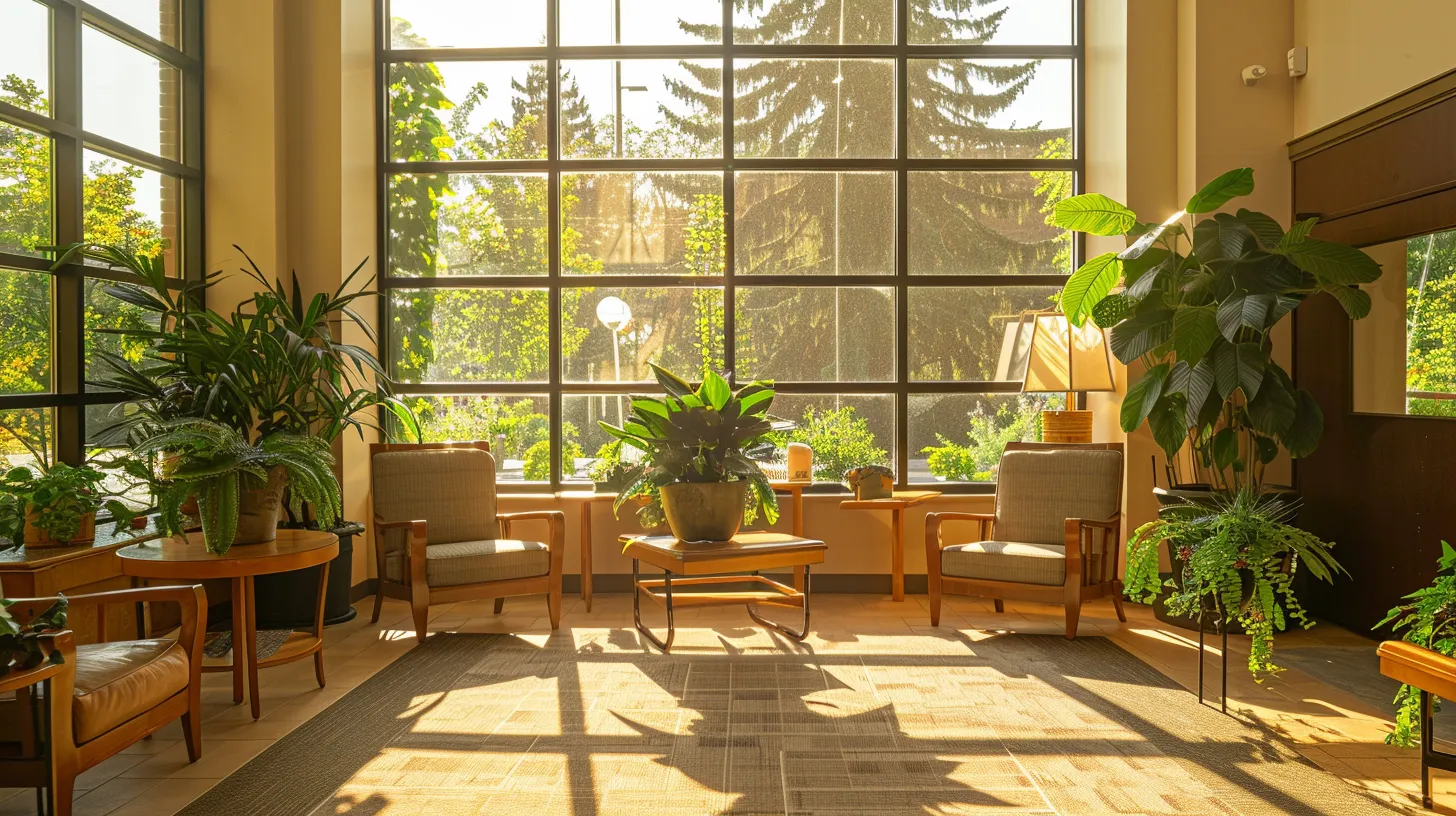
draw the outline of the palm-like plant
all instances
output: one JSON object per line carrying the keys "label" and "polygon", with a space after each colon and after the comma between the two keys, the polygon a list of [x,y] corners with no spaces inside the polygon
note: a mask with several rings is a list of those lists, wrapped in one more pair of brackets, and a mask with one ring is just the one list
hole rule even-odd
{"label": "palm-like plant", "polygon": [[755,381],[734,392],[721,374],[708,370],[697,387],[652,363],[655,377],[666,393],[664,397],[632,397],[632,416],[620,427],[601,422],[603,430],[646,454],[642,462],[634,466],[626,486],[614,502],[614,512],[635,496],[654,494],[658,488],[675,483],[748,482],[748,497],[744,518],[751,521],[761,508],[770,524],[778,519],[778,503],[768,478],[753,457],[772,452],[773,447],[766,437],[774,430],[767,414],[775,393],[771,381]]}
{"label": "palm-like plant", "polygon": [[163,454],[175,458],[175,465],[150,481],[158,503],[160,531],[168,535],[181,534],[186,527],[181,507],[192,496],[198,499],[204,539],[209,550],[221,554],[232,545],[238,529],[240,505],[244,491],[267,487],[270,469],[283,468],[289,488],[289,510],[299,515],[305,502],[313,508],[323,528],[331,526],[341,512],[342,494],[332,471],[334,460],[328,443],[320,437],[273,432],[254,444],[233,428],[203,419],[186,418],[162,423],[151,436],[139,442],[134,452],[140,455]]}

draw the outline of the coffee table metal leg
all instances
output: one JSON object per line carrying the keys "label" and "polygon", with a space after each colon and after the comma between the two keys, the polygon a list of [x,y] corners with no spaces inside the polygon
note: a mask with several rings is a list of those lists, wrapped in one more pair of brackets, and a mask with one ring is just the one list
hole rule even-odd
{"label": "coffee table metal leg", "polygon": [[675,635],[675,631],[672,600],[671,575],[669,571],[664,570],[664,591],[668,630],[666,640],[661,640],[642,624],[640,613],[640,597],[642,590],[639,584],[639,559],[632,559],[632,565],[633,569],[634,625],[637,630],[652,643],[665,653],[669,652]]}
{"label": "coffee table metal leg", "polygon": [[806,564],[803,568],[803,589],[802,624],[801,629],[797,632],[783,625],[761,617],[757,612],[754,604],[745,605],[748,612],[752,619],[762,625],[773,629],[796,641],[802,641],[808,635],[810,620],[810,568]]}

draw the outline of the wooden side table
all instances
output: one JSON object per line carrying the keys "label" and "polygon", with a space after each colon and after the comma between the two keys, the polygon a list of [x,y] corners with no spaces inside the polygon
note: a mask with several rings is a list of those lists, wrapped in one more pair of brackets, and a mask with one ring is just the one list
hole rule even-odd
{"label": "wooden side table", "polygon": [[[191,581],[222,577],[232,581],[232,651],[229,663],[204,664],[203,671],[230,671],[233,675],[234,704],[243,702],[243,674],[246,667],[253,719],[260,718],[259,668],[290,662],[313,655],[318,686],[325,685],[322,647],[325,593],[330,561],[338,554],[339,542],[333,532],[279,529],[275,541],[234,546],[221,556],[207,551],[201,533],[159,539],[118,549],[123,573],[137,580],[160,579]],[[321,565],[314,632],[294,632],[275,654],[260,662],[257,653],[254,577],[258,575],[292,571]]]}
{"label": "wooden side table", "polygon": [[[825,542],[788,535],[760,532],[739,534],[730,541],[701,544],[683,543],[673,536],[620,536],[624,555],[632,559],[633,578],[634,627],[663,652],[669,652],[675,635],[674,608],[680,606],[707,607],[743,604],[753,620],[798,642],[807,636],[810,618],[808,566],[824,562]],[[640,600],[643,593],[665,607],[668,627],[666,639],[662,641],[641,623]],[[754,606],[761,604],[801,608],[802,626],[798,631],[759,616]],[[800,591],[759,575],[724,574],[753,572],[790,566],[804,571],[805,587]],[[675,582],[680,586],[704,586],[751,583],[764,588],[753,590],[673,594],[673,574],[684,576]],[[664,570],[661,580],[641,580],[638,573],[640,560]]]}
{"label": "wooden side table", "polygon": [[840,509],[873,510],[889,510],[891,515],[892,587],[892,600],[899,602],[904,600],[904,547],[903,534],[904,512],[907,508],[917,505],[941,495],[940,491],[894,491],[892,497],[867,500],[848,499],[841,502]]}
{"label": "wooden side table", "polygon": [[[591,612],[593,575],[592,556],[592,510],[594,504],[614,502],[618,495],[614,492],[578,491],[565,491],[557,494],[557,498],[580,501],[580,561],[581,579],[580,594],[587,612]],[[793,517],[792,532],[794,536],[803,536],[803,489],[809,482],[772,482],[775,492],[791,495]],[[794,573],[794,584],[796,589],[802,591],[804,587],[804,568],[796,567]]]}

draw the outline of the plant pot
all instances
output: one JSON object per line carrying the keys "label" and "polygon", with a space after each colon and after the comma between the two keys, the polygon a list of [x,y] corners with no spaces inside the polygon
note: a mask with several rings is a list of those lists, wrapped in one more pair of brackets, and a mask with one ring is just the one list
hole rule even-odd
{"label": "plant pot", "polygon": [[282,496],[287,483],[286,470],[280,466],[269,469],[267,484],[262,488],[241,490],[239,500],[239,517],[237,531],[232,542],[234,546],[269,542],[275,540],[282,507]]}
{"label": "plant pot", "polygon": [[747,483],[743,481],[710,483],[678,483],[662,486],[661,491],[663,509],[673,535],[683,541],[728,541],[737,533],[742,523],[746,496]]}
{"label": "plant pot", "polygon": [[36,514],[32,512],[27,516],[23,535],[25,547],[32,549],[67,547],[94,542],[96,535],[96,513],[92,512],[83,515],[75,535],[67,539],[57,539],[33,524]]}
{"label": "plant pot", "polygon": [[[305,569],[257,576],[254,580],[258,629],[309,629],[313,627],[317,601],[319,566]],[[339,537],[339,554],[330,563],[325,591],[324,624],[329,626],[353,620],[357,613],[352,604],[353,539],[364,532],[364,526],[355,522],[341,522],[330,531]]]}

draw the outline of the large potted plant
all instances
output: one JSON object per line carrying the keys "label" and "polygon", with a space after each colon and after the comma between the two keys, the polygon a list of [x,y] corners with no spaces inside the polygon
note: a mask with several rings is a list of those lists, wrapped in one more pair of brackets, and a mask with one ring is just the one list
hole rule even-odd
{"label": "large potted plant", "polygon": [[[1098,194],[1076,195],[1057,204],[1053,219],[1058,226],[1098,236],[1126,236],[1127,248],[1090,259],[1070,277],[1061,295],[1061,307],[1075,327],[1089,320],[1111,332],[1111,351],[1123,364],[1141,363],[1145,373],[1129,386],[1121,408],[1121,427],[1130,433],[1145,423],[1167,458],[1172,494],[1160,519],[1135,533],[1130,543],[1128,593],[1141,601],[1157,595],[1156,556],[1147,552],[1165,539],[1174,544],[1172,589],[1185,601],[1190,593],[1243,622],[1257,640],[1255,654],[1266,655],[1274,633],[1263,622],[1266,594],[1254,606],[1244,603],[1248,583],[1283,594],[1278,585],[1258,583],[1275,562],[1286,577],[1310,551],[1327,552],[1328,545],[1315,546],[1289,524],[1293,503],[1265,484],[1266,467],[1284,450],[1297,459],[1315,450],[1323,428],[1323,412],[1308,391],[1298,388],[1272,355],[1272,329],[1311,295],[1324,293],[1336,298],[1354,320],[1369,314],[1370,296],[1356,287],[1377,280],[1381,267],[1358,249],[1310,237],[1316,218],[1298,222],[1286,231],[1272,217],[1256,211],[1214,212],[1254,189],[1254,170],[1243,167],[1221,175],[1196,193],[1183,209],[1159,223],[1143,223],[1124,205]],[[1324,570],[1310,572],[1327,581],[1337,567],[1331,558]],[[1270,613],[1275,628],[1283,628],[1286,607]],[[1250,660],[1261,672],[1271,664]],[[1179,602],[1185,612],[1198,606]]]}
{"label": "large potted plant", "polygon": [[[1447,541],[1442,541],[1437,574],[1432,583],[1404,597],[1405,602],[1392,609],[1375,627],[1389,626],[1403,640],[1447,658],[1456,657],[1456,552]],[[1420,690],[1402,683],[1394,700],[1395,709],[1394,728],[1385,738],[1385,743],[1402,747],[1415,747],[1421,734],[1422,722]],[[1449,664],[1448,660],[1440,660],[1437,665]],[[1434,700],[1432,705],[1439,705],[1440,700]]]}
{"label": "large potted plant", "polygon": [[662,511],[673,534],[682,541],[723,541],[733,538],[744,521],[752,521],[761,510],[771,524],[778,518],[777,499],[766,475],[749,453],[773,449],[768,439],[773,427],[766,415],[775,394],[771,382],[753,382],[734,392],[724,377],[710,369],[697,387],[653,364],[654,375],[666,394],[662,397],[632,397],[630,418],[620,427],[601,422],[602,429],[645,454],[641,462],[633,466],[632,479],[615,500],[614,511],[636,497],[659,491]]}
{"label": "large potted plant", "polygon": [[[114,330],[143,349],[140,361],[98,351],[101,375],[94,382],[99,387],[126,395],[128,408],[107,431],[127,433],[136,447],[177,419],[202,419],[234,430],[248,445],[261,449],[273,435],[318,438],[327,449],[346,429],[361,433],[381,408],[418,438],[420,428],[409,406],[392,396],[380,364],[368,349],[335,340],[335,325],[352,323],[373,340],[373,330],[355,311],[356,300],[375,295],[368,280],[357,282],[361,262],[334,292],[304,295],[295,275],[290,285],[266,278],[249,257],[242,272],[256,284],[253,296],[227,313],[200,307],[201,295],[218,280],[218,274],[177,287],[158,260],[106,246],[74,245],[65,250],[61,263],[76,253],[135,274],[137,283],[115,283],[103,290],[149,315],[149,327]],[[312,570],[261,577],[256,587],[260,625],[279,628],[312,624],[316,574]],[[329,573],[325,617],[330,623],[351,619],[352,534],[362,529],[358,524],[335,524],[341,551]],[[337,520],[306,498],[282,503],[290,526],[327,526]],[[161,451],[164,475],[179,465],[174,451]],[[244,501],[272,501],[267,493],[244,492]]]}
{"label": "large potted plant", "polygon": [[115,532],[119,534],[134,519],[135,511],[123,501],[119,492],[108,489],[106,475],[93,460],[77,466],[52,461],[43,443],[38,447],[24,433],[12,433],[29,451],[33,461],[29,464],[0,469],[0,540],[0,549],[23,545],[30,548],[59,547],[92,542],[95,538],[97,512],[105,509],[116,523]]}

